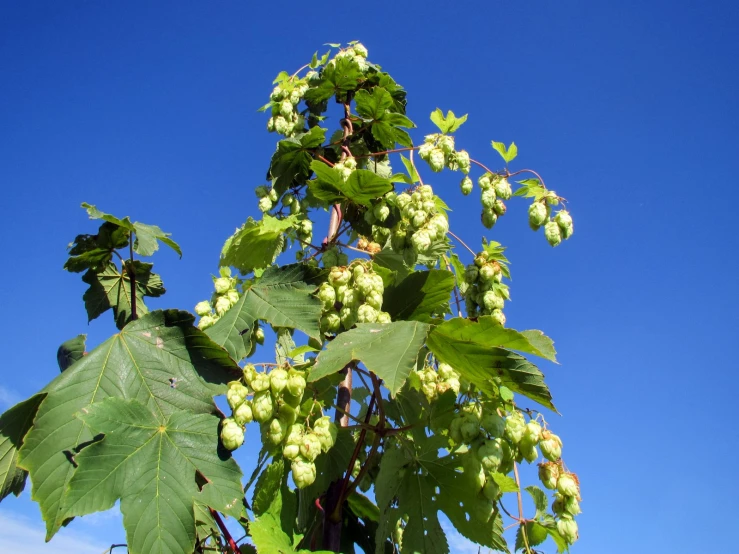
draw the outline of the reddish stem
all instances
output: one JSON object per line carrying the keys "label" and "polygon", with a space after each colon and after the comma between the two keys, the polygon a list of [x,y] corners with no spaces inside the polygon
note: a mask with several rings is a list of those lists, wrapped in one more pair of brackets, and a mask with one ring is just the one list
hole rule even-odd
{"label": "reddish stem", "polygon": [[234,540],[232,536],[226,527],[220,515],[217,511],[212,508],[209,508],[211,515],[216,522],[221,532],[227,540],[229,546],[235,554],[242,554],[238,546]]}

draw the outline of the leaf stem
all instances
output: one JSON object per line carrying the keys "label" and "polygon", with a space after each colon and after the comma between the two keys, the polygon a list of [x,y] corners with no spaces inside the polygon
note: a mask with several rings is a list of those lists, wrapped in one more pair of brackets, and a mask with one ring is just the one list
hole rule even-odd
{"label": "leaf stem", "polygon": [[525,526],[526,519],[525,521],[523,514],[523,506],[521,490],[521,484],[518,471],[518,464],[514,462],[513,468],[515,480],[518,488],[517,492],[517,496],[519,520],[521,527],[521,531],[525,546],[527,554],[531,554],[531,550],[529,544]]}
{"label": "leaf stem", "polygon": [[450,230],[449,229],[448,234],[451,236],[456,240],[470,252],[473,256],[477,256],[477,254],[460,238]]}
{"label": "leaf stem", "polygon": [[134,256],[133,243],[134,245],[133,235],[131,235],[129,244],[130,250],[130,257],[129,262],[127,265],[127,270],[129,277],[131,292],[131,316],[132,320],[137,320],[136,297],[136,278],[134,264]]}
{"label": "leaf stem", "polygon": [[211,515],[216,522],[221,532],[226,539],[230,548],[234,554],[241,554],[241,551],[228,530],[218,512],[212,508],[209,508]]}
{"label": "leaf stem", "polygon": [[[463,314],[461,308],[460,298],[459,294],[460,294],[459,288],[457,282],[456,283],[457,277],[455,273],[455,286],[453,290],[454,292],[455,301],[458,312],[458,317],[462,318]],[[447,270],[453,273],[451,265],[446,255],[443,255],[443,259],[444,259]]]}

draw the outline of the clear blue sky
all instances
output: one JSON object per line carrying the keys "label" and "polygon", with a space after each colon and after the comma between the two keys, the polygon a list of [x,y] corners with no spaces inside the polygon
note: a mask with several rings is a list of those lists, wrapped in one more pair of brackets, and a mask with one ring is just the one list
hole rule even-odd
{"label": "clear blue sky", "polygon": [[[108,315],[88,326],[81,300],[84,286],[77,276],[62,272],[66,246],[77,233],[95,230],[78,205],[84,200],[111,212],[163,227],[184,247],[183,259],[164,251],[154,260],[169,292],[151,306],[188,308],[209,295],[222,241],[257,208],[252,188],[262,183],[274,142],[257,108],[266,102],[275,73],[299,68],[323,43],[362,40],[375,60],[409,91],[409,116],[420,125],[415,138],[431,131],[428,115],[436,106],[470,114],[457,139],[474,157],[498,164],[488,141],[516,141],[520,153],[512,168],[534,167],[550,186],[569,199],[576,230],[573,239],[554,250],[527,228],[524,202],[516,202],[489,236],[508,245],[514,279],[508,317],[512,328],[542,328],[556,340],[561,366],[542,365],[562,416],[548,418],[565,442],[565,461],[580,475],[584,494],[579,553],[707,552],[726,547],[726,536],[735,523],[737,433],[733,405],[738,393],[736,347],[739,337],[737,205],[734,180],[739,174],[739,73],[739,3],[723,1],[416,2],[254,4],[245,2],[4,2],[0,24],[0,180],[3,196],[0,344],[4,352],[0,410],[35,392],[58,373],[54,354],[60,342],[84,332],[93,346],[115,331]],[[76,521],[47,547],[39,546],[40,516],[27,494],[0,504],[0,550],[19,552],[87,552],[80,544],[89,541],[91,553],[123,538],[116,514]],[[453,196],[451,225],[472,243],[480,240],[477,199],[460,200],[455,178],[430,180]],[[22,546],[12,537],[20,529],[31,538]]]}

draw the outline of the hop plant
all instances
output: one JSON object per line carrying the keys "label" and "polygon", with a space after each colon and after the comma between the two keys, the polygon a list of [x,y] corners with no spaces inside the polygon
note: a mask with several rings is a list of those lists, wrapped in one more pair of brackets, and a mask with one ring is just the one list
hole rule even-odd
{"label": "hop plant", "polygon": [[544,203],[540,202],[535,202],[531,204],[528,212],[529,218],[529,223],[532,229],[536,230],[546,222],[549,216],[548,209]]}
{"label": "hop plant", "polygon": [[274,414],[274,403],[271,395],[269,391],[265,390],[266,391],[256,392],[252,401],[252,408],[254,420],[261,423],[268,421]]}
{"label": "hop plant", "polygon": [[547,488],[553,490],[557,490],[557,483],[560,473],[560,468],[558,464],[551,462],[540,463],[538,474],[543,485]]}
{"label": "hop plant", "polygon": [[557,490],[563,495],[579,498],[580,495],[579,486],[577,479],[572,473],[562,473],[557,480]]}
{"label": "hop plant", "polygon": [[512,443],[516,444],[520,443],[526,430],[526,425],[524,417],[520,412],[515,411],[506,418],[505,435],[510,439]]}
{"label": "hop plant", "polygon": [[316,478],[316,467],[314,463],[299,456],[292,460],[291,468],[293,479],[296,485],[300,490],[312,485]]}
{"label": "hop plant", "polygon": [[245,401],[233,410],[233,419],[240,425],[244,425],[253,422],[253,414],[250,402]]}
{"label": "hop plant", "polygon": [[233,411],[245,401],[249,392],[248,388],[243,385],[240,381],[233,381],[229,383],[229,387],[226,394],[228,403]]}
{"label": "hop plant", "polygon": [[556,435],[547,430],[543,430],[541,433],[541,438],[539,445],[543,456],[549,460],[556,461],[561,458],[562,446],[562,440]]}
{"label": "hop plant", "polygon": [[574,519],[563,515],[557,522],[557,530],[562,537],[568,544],[572,544],[578,540],[578,527]]}

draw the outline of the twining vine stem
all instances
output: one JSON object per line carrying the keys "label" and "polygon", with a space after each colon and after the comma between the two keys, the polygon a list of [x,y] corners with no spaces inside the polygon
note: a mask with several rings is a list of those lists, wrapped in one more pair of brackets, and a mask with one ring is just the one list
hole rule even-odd
{"label": "twining vine stem", "polygon": [[130,257],[129,262],[127,265],[127,271],[129,276],[131,292],[131,316],[132,320],[137,320],[136,299],[136,279],[134,265],[134,253],[133,246],[134,242],[133,235],[131,235],[129,244],[130,248]]}
{"label": "twining vine stem", "polygon": [[220,515],[217,511],[212,508],[209,508],[211,515],[216,522],[221,532],[225,538],[234,554],[241,554],[241,551],[229,531],[226,527]]}

